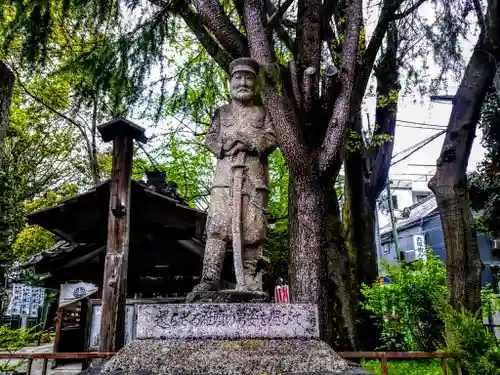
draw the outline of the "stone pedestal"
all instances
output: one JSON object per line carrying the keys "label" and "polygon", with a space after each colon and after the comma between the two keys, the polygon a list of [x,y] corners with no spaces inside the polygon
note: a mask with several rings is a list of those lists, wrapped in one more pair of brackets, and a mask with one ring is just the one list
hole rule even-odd
{"label": "stone pedestal", "polygon": [[319,339],[319,332],[317,308],[313,305],[301,304],[240,303],[196,303],[198,304],[137,305],[136,339],[224,339],[229,340],[252,339],[290,339],[294,338],[313,339]]}
{"label": "stone pedestal", "polygon": [[235,303],[213,303],[207,302],[187,304],[151,304],[137,305],[136,340],[126,346],[107,362],[99,367],[86,370],[85,374],[144,375],[286,375],[327,375],[366,375],[370,374],[357,365],[342,359],[325,343],[319,339],[318,311],[316,306],[307,304]]}

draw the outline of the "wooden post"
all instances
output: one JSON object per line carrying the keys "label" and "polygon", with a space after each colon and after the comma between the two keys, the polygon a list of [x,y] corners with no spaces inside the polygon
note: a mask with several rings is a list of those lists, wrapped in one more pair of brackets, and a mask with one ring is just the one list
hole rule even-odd
{"label": "wooden post", "polygon": [[54,352],[58,352],[59,350],[60,339],[63,320],[63,308],[59,307],[57,311],[56,324],[55,331]]}
{"label": "wooden post", "polygon": [[387,357],[385,356],[381,358],[381,374],[384,375],[389,375],[388,366],[388,364]]}
{"label": "wooden post", "polygon": [[104,272],[101,310],[99,352],[115,352],[124,347],[127,277],[129,242],[130,204],[130,190],[132,166],[133,144],[134,139],[146,143],[144,129],[125,119],[119,118],[97,127],[105,143],[113,140],[113,148],[108,225],[107,245]]}

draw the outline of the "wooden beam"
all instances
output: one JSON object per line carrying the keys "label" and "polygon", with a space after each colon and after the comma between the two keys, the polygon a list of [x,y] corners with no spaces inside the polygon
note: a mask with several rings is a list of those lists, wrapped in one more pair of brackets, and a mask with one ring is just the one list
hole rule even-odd
{"label": "wooden beam", "polygon": [[144,129],[124,119],[117,119],[97,127],[104,141],[113,141],[113,149],[110,194],[110,202],[108,216],[108,226],[107,243],[102,292],[102,304],[100,326],[100,333],[99,352],[116,352],[124,346],[127,274],[128,262],[130,225],[130,198],[133,146],[133,139],[145,142]]}

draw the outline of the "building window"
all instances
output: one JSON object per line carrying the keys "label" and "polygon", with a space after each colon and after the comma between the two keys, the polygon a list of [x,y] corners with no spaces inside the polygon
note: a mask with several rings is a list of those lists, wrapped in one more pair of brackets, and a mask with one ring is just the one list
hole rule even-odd
{"label": "building window", "polygon": [[392,205],[394,210],[398,210],[398,200],[396,195],[392,195]]}

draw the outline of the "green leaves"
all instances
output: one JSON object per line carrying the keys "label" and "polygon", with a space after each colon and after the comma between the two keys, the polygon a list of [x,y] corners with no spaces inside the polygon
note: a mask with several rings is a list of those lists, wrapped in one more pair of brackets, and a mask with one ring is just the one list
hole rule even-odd
{"label": "green leaves", "polygon": [[43,228],[35,225],[23,229],[18,235],[12,247],[12,257],[17,261],[26,261],[30,256],[51,248],[54,244],[54,236],[49,232]]}
{"label": "green leaves", "polygon": [[477,212],[481,212],[482,217],[478,224],[481,224],[480,230],[487,232],[491,231],[498,235],[498,223],[500,218],[500,131],[497,127],[500,120],[500,103],[496,95],[494,87],[492,87],[483,106],[481,117],[479,125],[482,131],[482,144],[486,151],[484,160],[478,165],[477,170],[469,174],[468,179],[468,190],[471,208]]}
{"label": "green leaves", "polygon": [[388,285],[374,284],[370,286],[363,285],[362,292],[365,297],[364,308],[372,313],[377,323],[382,329],[382,348],[387,350],[416,351],[430,351],[435,350],[438,344],[439,334],[445,328],[440,318],[440,307],[447,301],[446,282],[446,272],[444,264],[435,257],[429,249],[427,263],[419,262],[397,266],[383,265],[391,281]]}
{"label": "green leaves", "polygon": [[[52,236],[40,228],[30,229],[21,235],[20,239],[16,240],[18,233],[22,231],[25,225],[25,214],[34,210],[50,206],[64,197],[77,193],[77,186],[64,184],[69,177],[75,178],[82,155],[77,152],[78,136],[74,127],[63,122],[44,106],[27,95],[17,84],[14,89],[10,120],[5,139],[2,172],[0,176],[0,261],[4,262],[22,258],[52,245]],[[43,79],[35,77],[27,86],[42,96],[55,107],[63,108],[67,105],[69,96],[69,84],[57,79]]]}
{"label": "green leaves", "polygon": [[[0,326],[0,350],[3,352],[7,352],[12,353],[32,343],[36,342],[38,338],[43,332],[36,332],[36,327],[32,327],[24,330],[18,329],[12,329],[7,325],[5,324]],[[24,361],[5,362],[0,363],[0,373],[5,374],[15,371],[18,368],[23,365]]]}

